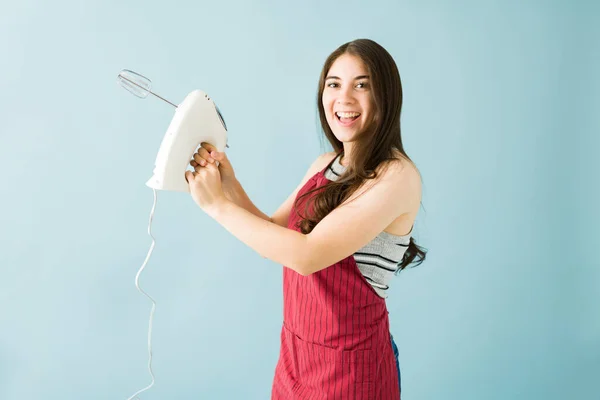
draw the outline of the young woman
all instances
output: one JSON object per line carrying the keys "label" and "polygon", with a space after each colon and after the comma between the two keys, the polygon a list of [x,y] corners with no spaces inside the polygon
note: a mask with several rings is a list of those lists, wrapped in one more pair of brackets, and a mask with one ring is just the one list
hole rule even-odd
{"label": "young woman", "polygon": [[272,399],[400,399],[400,374],[397,348],[391,336],[385,297],[390,281],[394,274],[412,264],[419,264],[425,260],[425,251],[417,245],[411,235],[421,200],[420,173],[403,149],[400,126],[402,88],[397,66],[388,52],[373,40],[361,39],[340,46],[326,60],[319,80],[317,105],[323,130],[334,151],[318,156],[296,189],[272,216],[265,215],[252,203],[235,177],[233,169],[225,154],[204,143],[191,161],[194,171],[185,172],[193,199],[201,208],[231,233],[264,257],[283,265],[284,311],[280,352],[272,388]]}

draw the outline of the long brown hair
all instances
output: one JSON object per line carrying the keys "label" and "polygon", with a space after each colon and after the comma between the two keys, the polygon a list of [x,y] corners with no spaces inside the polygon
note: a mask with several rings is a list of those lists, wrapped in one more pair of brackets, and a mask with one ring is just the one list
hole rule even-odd
{"label": "long brown hair", "polygon": [[[322,98],[327,74],[334,61],[344,53],[359,57],[364,62],[370,77],[372,99],[375,113],[373,121],[367,132],[361,133],[357,138],[349,164],[344,173],[336,180],[306,193],[298,198],[295,204],[303,197],[316,192],[305,204],[304,210],[311,209],[311,214],[303,216],[298,225],[304,235],[308,233],[328,214],[352,195],[368,179],[374,179],[377,175],[376,171],[380,164],[384,166],[397,159],[395,152],[399,152],[402,156],[412,163],[404,150],[401,137],[400,118],[402,103],[402,86],[397,66],[391,55],[379,44],[369,39],[358,39],[342,45],[330,54],[323,65],[318,85],[317,103],[320,122],[325,136],[337,154],[344,155],[343,143],[336,138],[328,124],[322,102]],[[419,265],[425,260],[426,250],[417,245],[412,237],[403,258],[398,265],[399,271],[411,264]]]}

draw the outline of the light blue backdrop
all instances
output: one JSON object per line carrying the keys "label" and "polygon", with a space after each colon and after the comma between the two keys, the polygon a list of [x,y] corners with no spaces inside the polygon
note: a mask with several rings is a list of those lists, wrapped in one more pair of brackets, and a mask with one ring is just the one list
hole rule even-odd
{"label": "light blue backdrop", "polygon": [[[0,6],[0,122],[0,400],[125,399],[148,383],[146,339],[150,303],[133,285],[151,242],[146,230],[153,194],[144,184],[151,174],[156,153],[174,110],[156,98],[138,99],[116,85],[116,73],[127,67],[152,78],[154,91],[177,103],[194,88],[206,91],[218,103],[230,130],[229,156],[246,191],[263,212],[272,213],[300,181],[312,159],[330,147],[320,145],[315,104],[316,83],[324,58],[340,44],[359,37],[370,37],[385,46],[397,61],[404,84],[403,137],[409,155],[415,160],[424,177],[424,205],[415,230],[416,241],[430,250],[425,265],[402,273],[394,282],[388,302],[392,328],[400,349],[404,399],[547,399],[597,399],[596,381],[600,374],[600,275],[597,255],[600,193],[598,188],[600,29],[597,23],[600,9],[585,2],[414,1],[236,2],[226,1],[54,1],[26,0]],[[281,266],[260,257],[205,215],[186,194],[160,192],[153,227],[157,245],[140,282],[157,301],[153,338],[156,385],[140,399],[269,399],[282,317]]]}

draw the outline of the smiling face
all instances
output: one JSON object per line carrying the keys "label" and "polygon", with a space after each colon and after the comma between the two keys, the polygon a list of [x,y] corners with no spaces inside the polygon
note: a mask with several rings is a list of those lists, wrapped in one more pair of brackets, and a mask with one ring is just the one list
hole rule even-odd
{"label": "smiling face", "polygon": [[360,58],[346,53],[337,58],[329,70],[325,78],[322,99],[322,103],[327,121],[333,133],[339,141],[346,143],[354,141],[358,136],[366,130],[373,118],[373,103],[368,72],[366,67]]}

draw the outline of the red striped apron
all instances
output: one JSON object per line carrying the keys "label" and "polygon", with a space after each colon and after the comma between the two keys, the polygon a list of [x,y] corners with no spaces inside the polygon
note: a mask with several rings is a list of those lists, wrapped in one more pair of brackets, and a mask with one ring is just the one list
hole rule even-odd
{"label": "red striped apron", "polygon": [[[388,313],[384,299],[378,296],[361,273],[352,255],[314,274],[303,276],[287,267],[283,268],[284,319],[281,334],[280,355],[277,363],[272,387],[271,400],[321,399],[336,400],[400,400],[398,373],[390,337]],[[301,189],[298,196],[312,189],[326,184],[329,180],[324,176],[328,166],[311,178]],[[296,214],[296,209],[292,208],[287,228],[301,231],[296,225],[300,218]],[[301,212],[305,200],[298,205]]]}

